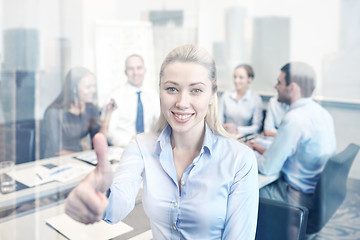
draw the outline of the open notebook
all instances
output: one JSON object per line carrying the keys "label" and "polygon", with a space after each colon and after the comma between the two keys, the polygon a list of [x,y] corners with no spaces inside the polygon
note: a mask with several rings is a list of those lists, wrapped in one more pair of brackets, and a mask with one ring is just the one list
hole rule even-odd
{"label": "open notebook", "polygon": [[57,216],[47,219],[46,223],[57,231],[59,232],[69,239],[86,240],[95,240],[110,239],[125,233],[133,230],[133,228],[126,224],[122,222],[115,224],[109,224],[103,221],[98,222],[93,224],[86,225],[78,222],[74,220],[64,213]]}
{"label": "open notebook", "polygon": [[[96,154],[93,150],[92,152],[84,153],[78,155],[73,158],[86,162],[95,166],[97,163],[97,159]],[[114,148],[109,148],[108,153],[108,158],[109,160],[112,164],[120,161],[121,156],[123,152],[123,148],[119,148],[113,147]]]}

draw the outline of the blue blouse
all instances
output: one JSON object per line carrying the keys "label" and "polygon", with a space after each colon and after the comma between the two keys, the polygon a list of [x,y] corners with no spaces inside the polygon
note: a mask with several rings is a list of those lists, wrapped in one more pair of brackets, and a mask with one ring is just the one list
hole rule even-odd
{"label": "blue blouse", "polygon": [[170,143],[171,127],[167,126],[158,137],[153,134],[140,134],[133,140],[124,152],[114,178],[109,199],[110,203],[105,214],[104,220],[111,223],[115,223],[123,219],[133,209],[141,181],[143,181],[143,205],[146,213],[150,220],[153,235],[155,239],[254,239],[257,221],[258,199],[258,174],[256,161],[254,153],[246,146],[236,141],[213,133],[206,124],[206,130],[203,145],[200,153],[185,171],[181,179],[181,194],[179,189],[172,148]]}

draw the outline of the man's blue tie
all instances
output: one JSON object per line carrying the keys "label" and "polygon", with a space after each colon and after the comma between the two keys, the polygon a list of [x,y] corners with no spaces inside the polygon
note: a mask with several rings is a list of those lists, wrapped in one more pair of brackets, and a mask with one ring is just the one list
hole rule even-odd
{"label": "man's blue tie", "polygon": [[137,110],[136,125],[136,129],[137,133],[141,133],[144,132],[144,126],[143,111],[143,107],[140,94],[141,94],[141,91],[139,91],[137,92],[138,98]]}

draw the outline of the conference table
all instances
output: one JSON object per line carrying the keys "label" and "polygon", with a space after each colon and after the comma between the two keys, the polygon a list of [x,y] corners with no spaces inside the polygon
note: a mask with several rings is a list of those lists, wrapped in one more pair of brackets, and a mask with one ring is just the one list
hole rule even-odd
{"label": "conference table", "polygon": [[[71,235],[71,232],[80,232],[66,229],[63,231],[55,227],[55,223],[51,224],[51,220],[55,221],[59,215],[65,218],[64,209],[64,202],[67,196],[70,192],[84,177],[94,166],[84,161],[79,160],[75,157],[84,157],[87,161],[89,156],[95,156],[93,150],[68,155],[39,160],[21,164],[15,166],[15,172],[12,176],[17,180],[17,191],[5,194],[0,193],[0,240],[27,239],[89,239],[89,236],[77,236]],[[124,232],[118,232],[111,238],[119,240],[128,239],[135,240],[139,239],[143,240],[152,239],[149,221],[143,209],[141,199],[142,189],[140,189],[136,202],[134,210],[122,221],[121,225],[118,229],[124,228]],[[56,174],[64,170],[78,174],[69,174],[72,176],[62,174],[58,179],[41,179],[38,173],[44,166],[51,169],[55,169]],[[113,152],[109,155],[113,161],[112,167],[115,170],[121,155],[122,149],[112,147],[108,150]],[[266,176],[259,174],[258,179],[260,188],[276,180],[278,175],[270,176]],[[86,226],[89,230],[84,231],[91,233],[91,231],[102,232],[102,230],[96,230],[94,226]],[[70,227],[78,227],[68,219],[64,219],[64,225],[75,225]],[[96,239],[100,239],[102,236],[92,236]],[[24,181],[31,182],[28,187]],[[103,232],[111,232],[112,230],[108,230],[104,229]],[[71,165],[73,169],[67,170]]]}

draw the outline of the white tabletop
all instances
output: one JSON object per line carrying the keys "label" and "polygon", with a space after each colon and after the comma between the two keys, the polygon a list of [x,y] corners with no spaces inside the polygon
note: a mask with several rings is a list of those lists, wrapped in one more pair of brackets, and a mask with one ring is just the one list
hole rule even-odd
{"label": "white tabletop", "polygon": [[[40,198],[46,196],[48,196],[74,188],[85,175],[81,175],[67,182],[60,182],[54,181],[44,184],[36,186],[23,189],[12,193],[4,194],[0,193],[0,210],[8,208],[16,204],[20,204],[36,198]],[[27,163],[16,165],[16,171],[27,169],[34,168],[41,165],[48,164],[53,164],[59,166],[66,164],[78,164],[93,168],[92,166],[84,162],[72,158],[78,154],[72,154],[65,156],[39,160]],[[36,177],[34,174],[34,178]]]}
{"label": "white tabletop", "polygon": [[[56,216],[62,213],[64,208],[63,203],[64,199],[56,201],[43,206],[36,200],[33,204],[33,209],[26,211],[22,213],[5,217],[0,215],[0,239],[66,239],[65,237],[46,224],[46,219]],[[5,194],[0,194],[0,210],[16,207],[28,201],[41,199],[43,197],[50,196],[53,194],[60,194],[68,192],[78,184],[85,174],[65,182],[51,182],[33,187],[24,189],[13,193]],[[131,232],[115,239],[137,239],[145,237],[151,240],[151,231],[149,233],[150,225],[142,207],[141,201],[137,201],[137,205],[133,211],[124,221],[135,229]],[[17,165],[15,170],[20,170],[50,163],[60,166],[64,164],[82,164],[85,166],[92,166],[73,157],[82,153],[76,153],[70,155],[40,160],[34,162]],[[276,180],[279,175],[269,176],[258,174],[259,188],[260,188]],[[113,165],[114,169],[117,166]]]}
{"label": "white tabletop", "polygon": [[[37,199],[59,193],[63,193],[71,190],[83,179],[86,174],[94,168],[94,166],[73,157],[83,155],[89,153],[95,153],[91,150],[62,156],[39,160],[22,164],[16,165],[15,167],[15,171],[19,171],[35,169],[37,167],[42,166],[48,164],[52,164],[58,166],[71,165],[76,166],[80,166],[86,169],[87,171],[65,182],[54,181],[31,187],[26,188],[12,193],[2,194],[0,191],[0,211],[6,209],[16,206],[31,200]],[[115,151],[122,152],[122,148],[112,147],[108,149],[113,152]],[[34,171],[29,171],[33,174],[32,178],[37,178]],[[116,168],[117,164],[112,164],[113,170]],[[121,154],[116,158],[120,161]]]}

